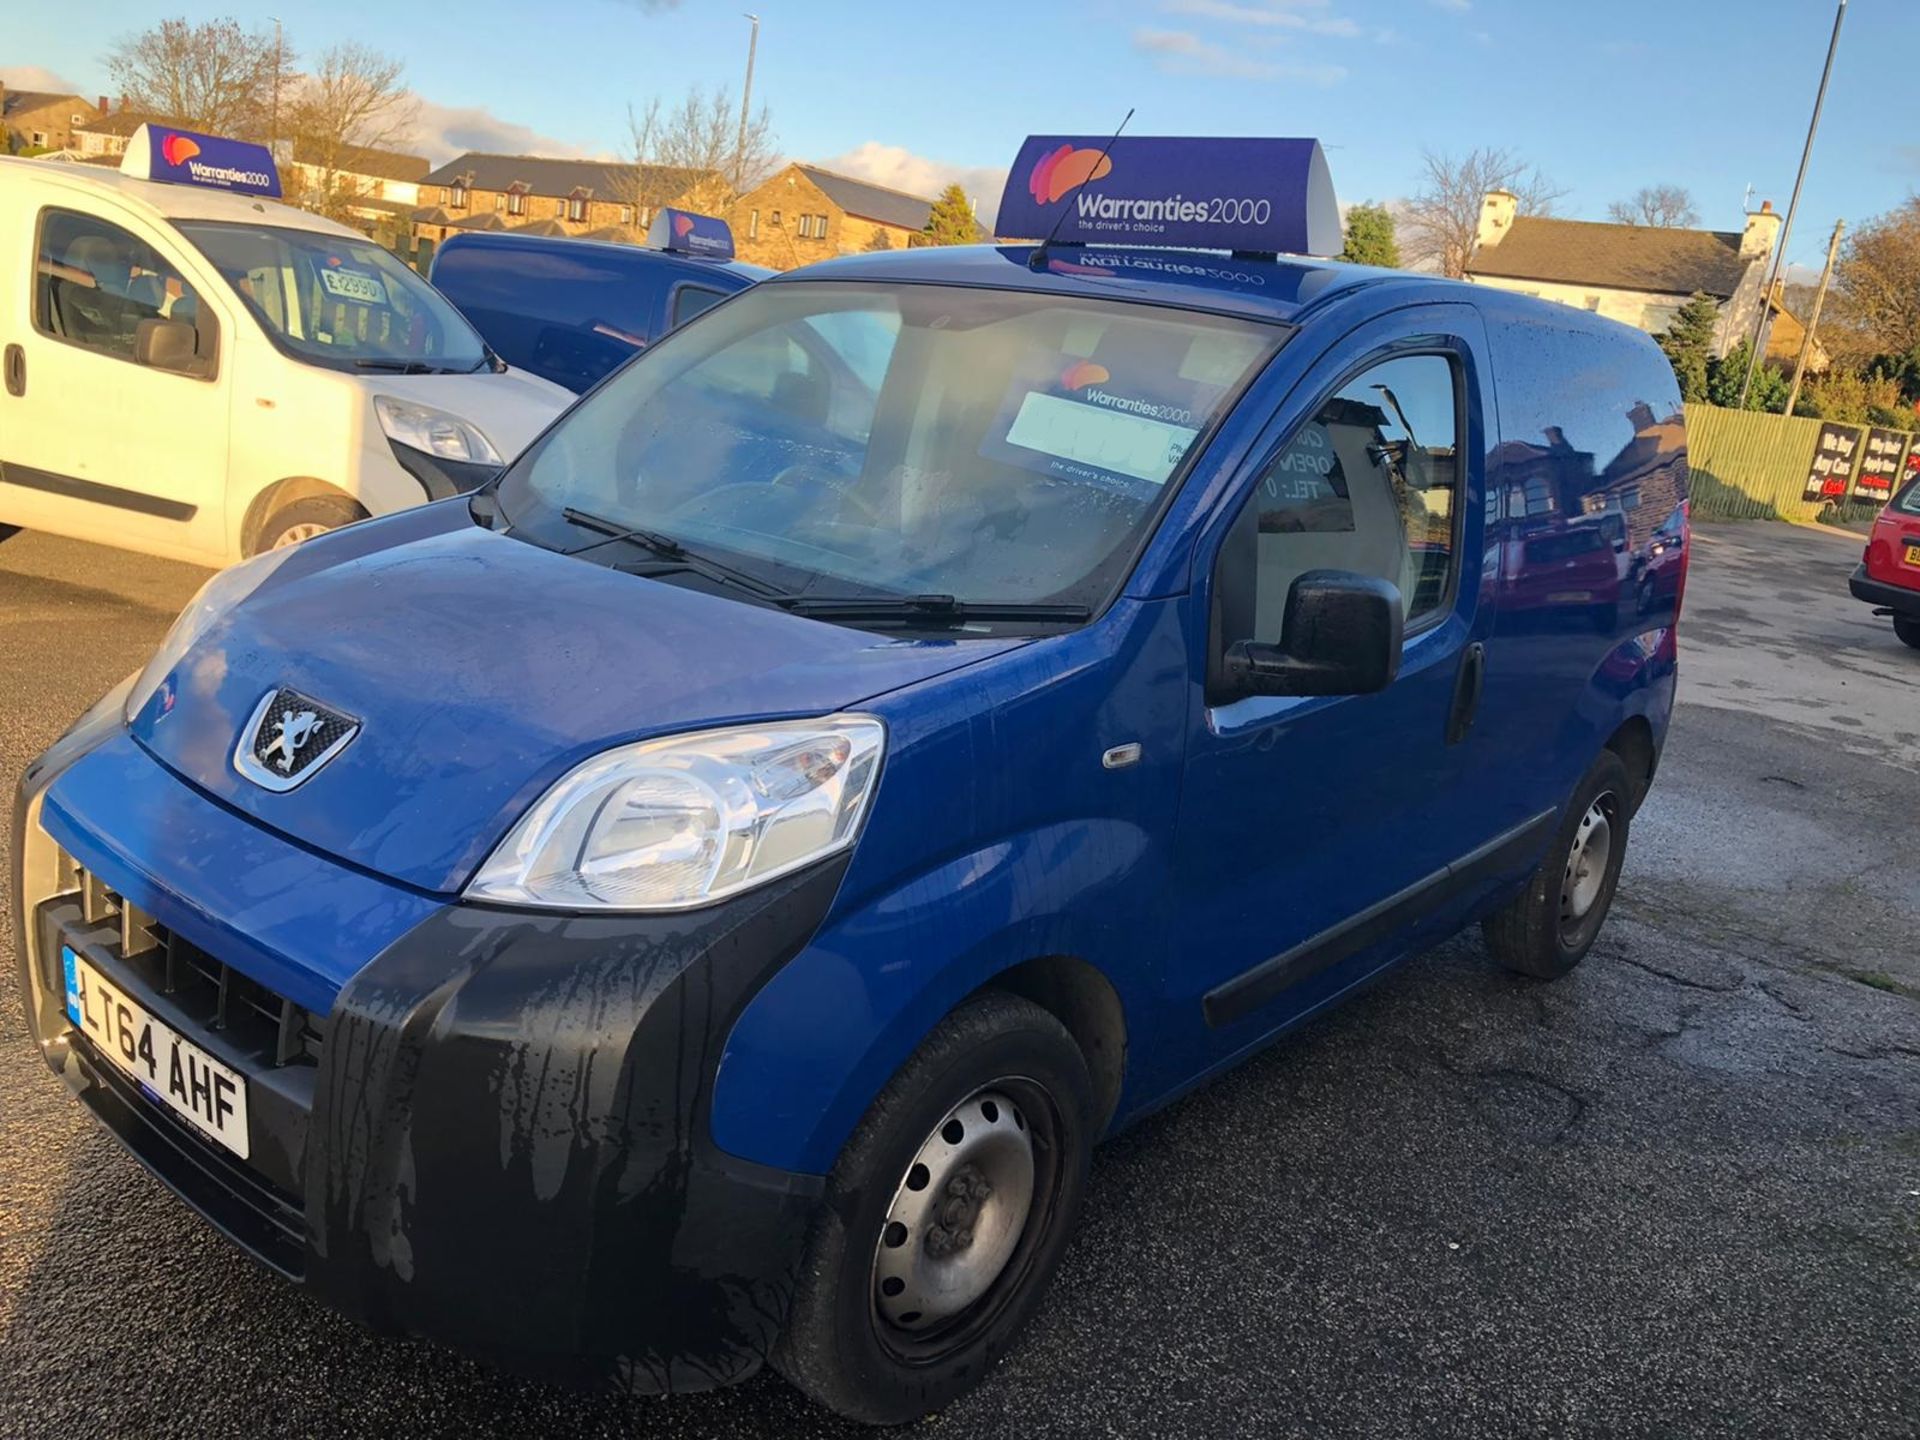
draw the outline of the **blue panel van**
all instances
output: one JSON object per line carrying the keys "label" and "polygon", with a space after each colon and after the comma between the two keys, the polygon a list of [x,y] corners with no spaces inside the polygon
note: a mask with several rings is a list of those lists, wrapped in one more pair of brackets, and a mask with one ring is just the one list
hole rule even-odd
{"label": "blue panel van", "polygon": [[[636,1391],[700,1390],[773,1365],[818,1402],[874,1423],[920,1416],[979,1380],[1033,1313],[1072,1229],[1094,1145],[1468,925],[1522,985],[1566,975],[1594,946],[1673,713],[1686,542],[1686,434],[1672,369],[1648,337],[1575,309],[1432,277],[1177,245],[1215,238],[1183,222],[1156,248],[1064,240],[850,257],[758,283],[600,385],[486,489],[261,556],[209,581],[157,652],[24,774],[12,846],[24,1013],[47,1062],[112,1133],[240,1247],[372,1328],[430,1336],[527,1373]],[[1059,154],[1034,204],[1150,170],[1151,151]],[[1653,548],[1680,552],[1673,585],[1638,586]]]}
{"label": "blue panel van", "polygon": [[[450,237],[436,253],[429,277],[506,362],[580,394],[657,339],[732,294],[775,272],[734,260],[730,234],[723,248],[691,250],[668,229],[659,249],[573,238],[467,232]],[[724,231],[724,223],[698,217]],[[662,211],[664,220],[684,212]]]}

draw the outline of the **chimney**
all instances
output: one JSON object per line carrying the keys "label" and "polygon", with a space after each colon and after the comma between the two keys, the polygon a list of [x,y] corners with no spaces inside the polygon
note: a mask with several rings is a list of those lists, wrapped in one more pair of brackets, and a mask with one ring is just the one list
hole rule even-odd
{"label": "chimney", "polygon": [[96,108],[103,117],[110,113],[109,97],[103,94],[97,96]]}
{"label": "chimney", "polygon": [[1781,218],[1773,209],[1771,201],[1764,201],[1759,211],[1747,214],[1739,253],[1742,260],[1765,259],[1771,255],[1776,244],[1781,226]]}
{"label": "chimney", "polygon": [[1507,232],[1516,216],[1518,199],[1516,195],[1506,190],[1493,190],[1484,194],[1476,234],[1476,248],[1482,249],[1496,246]]}

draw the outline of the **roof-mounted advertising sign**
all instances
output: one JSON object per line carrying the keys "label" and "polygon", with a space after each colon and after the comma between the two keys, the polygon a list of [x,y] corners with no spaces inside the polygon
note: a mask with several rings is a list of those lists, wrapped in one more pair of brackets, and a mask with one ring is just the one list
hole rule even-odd
{"label": "roof-mounted advertising sign", "polygon": [[270,151],[264,146],[223,137],[201,134],[149,123],[140,125],[130,137],[120,168],[122,172],[140,178],[280,198],[282,191],[279,174]]}
{"label": "roof-mounted advertising sign", "polygon": [[655,215],[648,232],[648,245],[670,252],[729,261],[735,254],[734,240],[729,225],[721,218],[665,207]]}
{"label": "roof-mounted advertising sign", "polygon": [[1122,137],[1044,135],[1029,137],[1018,152],[1001,202],[996,229],[1005,237],[1085,244],[1117,244],[1332,256],[1343,246],[1337,203],[1323,148],[1313,139]]}

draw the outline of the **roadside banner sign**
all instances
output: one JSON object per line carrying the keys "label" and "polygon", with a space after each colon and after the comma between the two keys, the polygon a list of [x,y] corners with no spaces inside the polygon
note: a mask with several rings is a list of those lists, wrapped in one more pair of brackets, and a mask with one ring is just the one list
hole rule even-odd
{"label": "roadside banner sign", "polygon": [[283,195],[279,174],[270,151],[264,146],[228,138],[196,133],[147,122],[137,127],[129,139],[120,168],[123,173],[145,179],[279,198]]}
{"label": "roadside banner sign", "polygon": [[1338,206],[1324,151],[1317,140],[1301,138],[1195,138],[1064,135],[1029,136],[1016,156],[998,212],[996,231],[1004,237],[1065,243],[1151,246],[1327,256],[1339,252],[1342,242]]}
{"label": "roadside banner sign", "polygon": [[1827,422],[1821,425],[1803,488],[1803,499],[1810,502],[1827,501],[1840,502],[1846,498],[1861,448],[1862,434],[1858,426]]}
{"label": "roadside banner sign", "polygon": [[1876,427],[1868,431],[1853,491],[1854,498],[1884,503],[1890,499],[1895,488],[1901,483],[1905,473],[1905,462],[1911,437],[1909,433]]}

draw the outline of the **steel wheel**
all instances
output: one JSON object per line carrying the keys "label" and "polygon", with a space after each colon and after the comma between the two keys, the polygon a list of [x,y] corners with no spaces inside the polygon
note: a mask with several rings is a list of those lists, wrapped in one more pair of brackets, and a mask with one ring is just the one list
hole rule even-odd
{"label": "steel wheel", "polygon": [[1593,909],[1606,885],[1613,848],[1613,823],[1619,802],[1611,791],[1597,795],[1579,822],[1568,855],[1561,884],[1559,913],[1563,936],[1576,932]]}
{"label": "steel wheel", "polygon": [[873,1263],[875,1306],[884,1325],[912,1334],[926,1332],[960,1316],[983,1299],[1004,1272],[1019,1243],[1033,1205],[1036,1172],[1033,1138],[1018,1105],[998,1089],[983,1089],[954,1108],[925,1140],[896,1189]]}
{"label": "steel wheel", "polygon": [[334,527],[322,524],[309,522],[289,526],[278,534],[269,548],[275,550],[289,547],[327,532]]}

